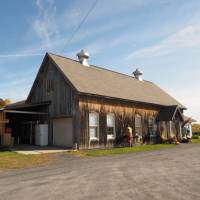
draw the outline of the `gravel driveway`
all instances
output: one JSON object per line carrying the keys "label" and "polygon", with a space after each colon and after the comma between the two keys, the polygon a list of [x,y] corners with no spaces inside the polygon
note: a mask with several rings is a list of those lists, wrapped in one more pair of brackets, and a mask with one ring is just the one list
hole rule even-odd
{"label": "gravel driveway", "polygon": [[39,200],[59,200],[63,199],[72,200],[95,200],[100,199],[107,200],[124,200],[128,199],[143,200],[149,200],[154,199],[161,200],[200,200],[200,144],[182,144],[174,148],[157,151],[134,153],[102,157],[86,157],[82,158],[70,155],[58,155],[59,162],[54,165],[46,167],[30,169],[26,169],[7,172],[0,172],[0,200]]}

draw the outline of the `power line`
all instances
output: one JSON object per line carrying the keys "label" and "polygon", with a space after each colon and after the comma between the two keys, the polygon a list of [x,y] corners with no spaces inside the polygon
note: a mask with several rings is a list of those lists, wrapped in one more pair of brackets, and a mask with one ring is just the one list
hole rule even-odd
{"label": "power line", "polygon": [[96,6],[98,2],[98,0],[95,0],[95,1],[92,5],[88,11],[79,24],[76,29],[75,29],[70,37],[67,42],[64,49],[61,51],[62,54],[65,48],[66,50],[67,48],[72,41],[77,32],[79,31],[81,27],[84,23],[88,17],[89,15],[93,10]]}

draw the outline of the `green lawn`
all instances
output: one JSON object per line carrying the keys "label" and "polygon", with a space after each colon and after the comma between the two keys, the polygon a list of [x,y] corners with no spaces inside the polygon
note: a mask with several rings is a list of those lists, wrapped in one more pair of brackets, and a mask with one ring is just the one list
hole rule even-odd
{"label": "green lawn", "polygon": [[192,143],[200,143],[200,138],[198,139],[192,139]]}
{"label": "green lawn", "polygon": [[83,156],[103,156],[119,154],[129,153],[145,151],[159,150],[162,149],[175,147],[177,145],[171,144],[158,144],[154,145],[145,145],[130,147],[116,148],[101,150],[89,150],[83,151],[71,152],[71,154],[73,154]]}
{"label": "green lawn", "polygon": [[32,155],[24,155],[9,151],[0,151],[0,171],[4,170],[13,169],[23,168],[41,166],[41,165],[50,164],[52,161],[52,159],[50,159],[48,154]]}

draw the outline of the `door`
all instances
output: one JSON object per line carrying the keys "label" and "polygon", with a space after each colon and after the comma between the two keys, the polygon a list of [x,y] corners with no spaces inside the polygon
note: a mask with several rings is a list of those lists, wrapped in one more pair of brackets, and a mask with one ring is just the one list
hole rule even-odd
{"label": "door", "polygon": [[73,145],[73,137],[72,122],[72,118],[60,118],[58,119],[54,119],[53,122],[53,145],[57,146],[61,146],[72,147]]}

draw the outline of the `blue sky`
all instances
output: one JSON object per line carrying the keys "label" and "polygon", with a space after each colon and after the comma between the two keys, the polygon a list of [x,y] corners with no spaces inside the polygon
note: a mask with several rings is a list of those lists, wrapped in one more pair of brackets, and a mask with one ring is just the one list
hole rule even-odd
{"label": "blue sky", "polygon": [[124,0],[99,0],[95,8],[90,14],[86,21],[69,44],[68,41],[74,31],[95,0],[23,0],[19,1],[7,0],[2,0],[0,8],[0,22],[1,26],[0,39],[0,72],[1,76],[0,93],[0,98],[9,98],[15,101],[25,99],[29,92],[45,52],[51,52],[64,55],[75,59],[75,55],[80,49],[84,48],[88,50],[90,54],[90,63],[101,66],[124,73],[129,74],[137,67],[143,70],[144,74],[144,79],[149,80],[154,82],[171,94],[188,108],[187,114],[195,118],[200,122],[200,93],[199,91],[200,83],[200,1],[198,0]]}

